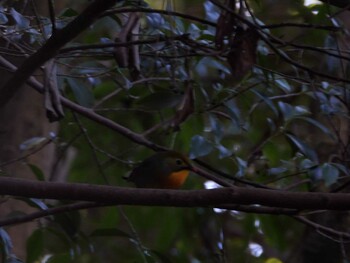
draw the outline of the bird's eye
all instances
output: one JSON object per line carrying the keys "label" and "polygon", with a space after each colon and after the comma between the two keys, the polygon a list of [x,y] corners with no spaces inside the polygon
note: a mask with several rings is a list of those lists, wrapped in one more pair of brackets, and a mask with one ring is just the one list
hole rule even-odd
{"label": "bird's eye", "polygon": [[177,159],[176,161],[176,165],[181,166],[179,165],[183,165],[183,161],[181,159]]}

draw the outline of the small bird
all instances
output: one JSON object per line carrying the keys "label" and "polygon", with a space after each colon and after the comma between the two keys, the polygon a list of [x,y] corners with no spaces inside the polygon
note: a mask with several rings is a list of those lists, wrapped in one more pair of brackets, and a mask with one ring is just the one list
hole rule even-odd
{"label": "small bird", "polygon": [[159,152],[146,159],[138,166],[131,172],[129,176],[123,177],[126,180],[134,183],[137,187],[142,188],[150,188],[173,189],[177,189],[181,187],[184,183],[189,173],[193,168],[191,164],[189,159],[180,153],[173,151],[166,151],[162,152]]}

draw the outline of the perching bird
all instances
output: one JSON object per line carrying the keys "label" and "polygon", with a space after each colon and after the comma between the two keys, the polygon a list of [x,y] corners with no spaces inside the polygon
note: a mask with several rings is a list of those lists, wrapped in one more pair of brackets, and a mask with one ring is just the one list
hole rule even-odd
{"label": "perching bird", "polygon": [[130,175],[123,178],[134,183],[137,187],[144,188],[154,188],[173,189],[177,189],[181,187],[184,183],[189,173],[193,168],[191,164],[189,159],[180,153],[173,151],[157,152],[152,156],[146,159],[130,173]]}

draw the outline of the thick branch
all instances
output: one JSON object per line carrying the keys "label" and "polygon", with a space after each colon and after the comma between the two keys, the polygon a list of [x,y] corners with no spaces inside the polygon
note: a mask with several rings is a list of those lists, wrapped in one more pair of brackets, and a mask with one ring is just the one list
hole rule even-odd
{"label": "thick branch", "polygon": [[297,209],[350,210],[350,194],[337,193],[291,192],[275,190],[232,187],[212,189],[213,190],[187,190],[139,189],[72,183],[53,183],[14,178],[4,177],[0,177],[0,194],[33,198],[88,201],[108,204],[123,205],[137,205],[160,206],[185,207],[211,207],[223,205],[241,204],[246,205],[261,205],[269,207],[279,207]]}
{"label": "thick branch", "polygon": [[4,105],[19,91],[23,84],[34,72],[34,71],[48,60],[56,55],[59,49],[74,38],[93,23],[102,13],[113,6],[117,0],[105,0],[103,1],[95,0],[78,16],[74,20],[61,30],[56,30],[43,46],[35,53],[27,59],[22,64],[13,75],[3,86],[0,90],[1,92],[0,103],[0,107]]}

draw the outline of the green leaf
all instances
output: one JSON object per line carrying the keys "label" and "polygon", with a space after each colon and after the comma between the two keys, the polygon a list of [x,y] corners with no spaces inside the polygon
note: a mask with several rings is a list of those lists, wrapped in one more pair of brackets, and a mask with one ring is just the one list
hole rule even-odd
{"label": "green leaf", "polygon": [[304,107],[302,106],[293,106],[287,103],[280,101],[279,100],[278,105],[282,113],[285,120],[285,121],[289,121],[300,116],[307,115],[311,113]]}
{"label": "green leaf", "polygon": [[203,156],[208,155],[214,148],[211,142],[209,141],[205,138],[199,135],[192,136],[190,148],[190,153],[189,155],[191,159],[192,159]]}
{"label": "green leaf", "polygon": [[223,128],[219,120],[212,114],[210,114],[209,117],[209,121],[211,128],[211,130],[215,136],[215,140],[217,143],[220,142],[223,136]]}
{"label": "green leaf", "polygon": [[278,175],[282,174],[287,171],[289,170],[285,167],[274,167],[269,169],[268,170],[268,174],[271,175]]}
{"label": "green leaf", "polygon": [[30,237],[28,238],[26,248],[27,253],[27,257],[26,262],[29,263],[35,262],[43,253],[44,251],[44,231],[41,229],[37,229],[39,230],[34,231]]}
{"label": "green leaf", "polygon": [[66,213],[56,214],[54,217],[54,221],[62,227],[62,228],[68,236],[72,238],[76,236],[79,231],[81,223],[81,217],[79,212],[77,211],[71,211]]}
{"label": "green leaf", "polygon": [[33,137],[21,143],[19,147],[21,151],[28,150],[32,149],[44,143],[48,139],[45,137]]}
{"label": "green leaf", "polygon": [[74,96],[79,104],[85,107],[89,107],[89,108],[93,106],[94,100],[93,94],[91,89],[83,82],[82,81],[71,78],[66,78],[66,81],[68,86],[72,91],[74,95]]}
{"label": "green leaf", "polygon": [[36,165],[27,163],[28,166],[31,170],[38,180],[43,181],[45,181],[45,176],[42,170],[37,166]]}
{"label": "green leaf", "polygon": [[234,126],[239,127],[241,127],[241,113],[238,107],[234,101],[232,100],[225,102],[224,105],[226,107],[228,115],[229,115],[233,122]]}
{"label": "green leaf", "polygon": [[292,90],[292,89],[288,82],[284,79],[278,78],[279,79],[275,79],[275,82],[277,85],[278,86],[286,93],[290,93]]}
{"label": "green leaf", "polygon": [[277,117],[278,115],[278,111],[275,106],[273,102],[267,97],[262,94],[255,89],[250,89],[251,93],[252,92],[258,97],[263,100],[266,104],[273,112]]}
{"label": "green leaf", "polygon": [[317,162],[318,158],[316,152],[299,138],[289,133],[286,133],[286,135],[290,140],[300,151],[302,153],[308,158],[312,160],[313,161]]}
{"label": "green leaf", "polygon": [[224,64],[216,59],[211,57],[204,57],[204,58],[200,60],[197,64],[194,69],[200,77],[204,78],[211,75],[216,74],[219,70],[227,74],[231,74],[229,67]]}
{"label": "green leaf", "polygon": [[320,166],[322,176],[321,176],[324,181],[326,186],[328,187],[337,182],[337,181],[339,177],[339,171],[336,166],[333,165],[329,163],[325,163]]}
{"label": "green leaf", "polygon": [[219,152],[219,157],[220,159],[228,157],[232,155],[232,151],[228,150],[227,148],[220,144],[216,144],[218,145],[215,145],[215,147]]}
{"label": "green leaf", "polygon": [[336,140],[336,138],[333,132],[332,132],[325,126],[318,121],[314,119],[307,117],[300,116],[296,118],[306,121],[311,124],[318,128],[323,132],[328,135],[334,140]]}
{"label": "green leaf", "polygon": [[303,159],[300,163],[300,168],[303,169],[311,169],[316,167],[317,166],[317,162],[316,164],[315,162],[308,159]]}
{"label": "green leaf", "polygon": [[339,171],[341,171],[345,174],[349,176],[350,172],[349,173],[349,168],[345,165],[338,163],[332,163],[332,165],[336,167]]}

